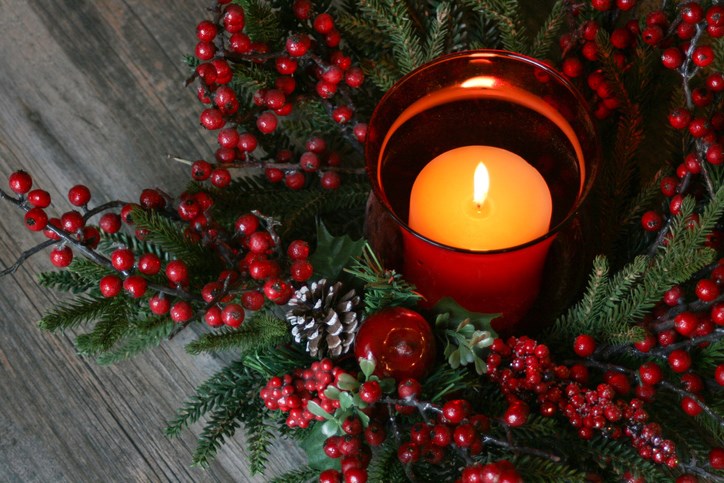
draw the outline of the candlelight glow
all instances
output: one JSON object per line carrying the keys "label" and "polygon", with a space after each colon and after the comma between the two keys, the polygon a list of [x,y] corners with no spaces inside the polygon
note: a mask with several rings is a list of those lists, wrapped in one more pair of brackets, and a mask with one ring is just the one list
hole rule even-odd
{"label": "candlelight glow", "polygon": [[479,162],[474,173],[473,188],[473,200],[477,205],[479,210],[482,207],[489,191],[490,179],[488,171],[483,162]]}

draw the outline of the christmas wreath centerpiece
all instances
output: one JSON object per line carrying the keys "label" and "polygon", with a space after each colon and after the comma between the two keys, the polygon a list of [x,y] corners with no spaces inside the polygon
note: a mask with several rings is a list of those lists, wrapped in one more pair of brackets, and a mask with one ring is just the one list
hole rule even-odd
{"label": "christmas wreath centerpiece", "polygon": [[[207,416],[193,463],[204,467],[241,425],[248,436],[251,470],[263,473],[272,436],[297,439],[308,455],[308,464],[275,480],[291,481],[724,481],[724,299],[719,226],[724,209],[722,75],[724,8],[718,1],[558,0],[536,15],[515,0],[391,1],[338,2],[227,0],[214,2],[211,18],[198,23],[188,82],[199,93],[201,125],[217,136],[219,147],[207,160],[188,161],[193,182],[177,196],[146,188],[136,200],[92,203],[90,190],[79,184],[67,193],[71,209],[51,217],[51,197],[22,169],[11,174],[2,199],[23,211],[26,227],[47,237],[1,274],[10,274],[27,258],[47,248],[58,271],[40,274],[41,285],[75,294],[40,319],[41,328],[54,331],[86,324],[90,330],[75,340],[80,353],[104,363],[123,360],[194,327],[198,337],[186,347],[191,354],[226,351],[237,359],[201,385],[166,428],[171,437]],[[515,243],[525,247],[545,246],[536,268],[514,268],[522,253],[504,244],[501,252],[514,254],[481,278],[468,278],[461,265],[480,266],[480,252],[451,263],[432,243],[422,261],[451,264],[464,283],[431,292],[430,285],[450,276],[443,265],[423,276],[412,267],[404,219],[375,183],[386,176],[370,168],[370,147],[383,144],[372,113],[397,82],[443,59],[473,55],[481,66],[493,63],[477,49],[502,49],[532,64],[537,84],[575,85],[589,104],[585,114],[595,121],[598,140],[578,138],[577,181],[564,177],[551,182],[547,155],[531,161],[551,193],[554,230]],[[507,84],[499,90],[543,113],[560,129],[576,131],[576,114],[553,96],[538,104]],[[511,272],[536,275],[533,290],[504,282]],[[560,189],[572,186],[574,202],[560,213]],[[408,146],[444,145],[433,131]],[[528,141],[555,132],[536,120]],[[441,85],[458,71],[451,68],[428,82]],[[495,88],[480,75],[474,87]],[[431,127],[438,118],[430,117],[417,127]],[[494,106],[475,115],[493,117]],[[475,299],[493,298],[478,307]]]}

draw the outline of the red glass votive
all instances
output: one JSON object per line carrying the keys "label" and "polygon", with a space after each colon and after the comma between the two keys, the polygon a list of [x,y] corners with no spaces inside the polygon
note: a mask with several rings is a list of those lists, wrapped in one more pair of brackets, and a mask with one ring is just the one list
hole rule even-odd
{"label": "red glass votive", "polygon": [[[444,56],[408,74],[391,88],[377,106],[369,124],[365,153],[367,169],[376,198],[398,225],[402,241],[402,272],[425,298],[424,305],[431,306],[442,297],[450,296],[467,309],[478,312],[503,314],[492,323],[495,330],[510,333],[531,307],[538,296],[548,253],[557,235],[576,218],[591,189],[597,171],[599,148],[586,102],[565,78],[545,64],[522,55],[503,51],[472,51]],[[435,157],[452,149],[472,145],[492,146],[508,150],[522,157],[542,175],[551,193],[553,209],[549,232],[520,245],[493,250],[479,251],[447,246],[423,236],[408,226],[410,192],[417,175]]]}

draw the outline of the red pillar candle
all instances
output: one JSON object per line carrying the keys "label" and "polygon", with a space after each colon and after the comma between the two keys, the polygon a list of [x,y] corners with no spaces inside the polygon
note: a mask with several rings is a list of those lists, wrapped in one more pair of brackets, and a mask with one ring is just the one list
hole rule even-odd
{"label": "red pillar candle", "polygon": [[[595,133],[585,102],[565,78],[538,61],[516,54],[498,51],[477,51],[453,54],[438,59],[403,77],[383,98],[370,120],[366,148],[367,167],[375,195],[396,221],[402,235],[403,274],[420,290],[429,306],[446,295],[472,311],[503,314],[492,326],[509,333],[528,311],[538,295],[547,254],[558,233],[574,219],[595,178],[598,150]],[[488,169],[489,198],[479,203],[474,196],[474,174],[480,161]]]}

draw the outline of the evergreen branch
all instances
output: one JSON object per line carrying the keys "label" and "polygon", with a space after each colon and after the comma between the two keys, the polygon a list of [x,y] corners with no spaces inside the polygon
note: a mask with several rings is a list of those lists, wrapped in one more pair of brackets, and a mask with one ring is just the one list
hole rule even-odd
{"label": "evergreen branch", "polygon": [[115,343],[119,340],[127,333],[129,326],[129,306],[125,299],[121,297],[112,298],[112,310],[102,315],[96,323],[93,329],[88,333],[80,335],[76,338],[76,347],[79,354],[87,356],[93,356],[111,349]]}
{"label": "evergreen branch", "polygon": [[286,322],[267,312],[255,314],[250,320],[245,321],[241,327],[237,329],[224,328],[215,332],[203,335],[186,346],[187,352],[196,355],[206,352],[215,352],[229,350],[239,350],[242,355],[261,350],[270,348],[289,340],[289,329]]}
{"label": "evergreen branch", "polygon": [[100,355],[96,358],[96,362],[100,365],[107,365],[116,363],[130,358],[144,351],[157,346],[167,338],[176,324],[167,317],[157,317],[145,321],[142,328],[138,324],[131,323],[125,339],[116,347]]}
{"label": "evergreen branch", "polygon": [[163,250],[170,253],[176,258],[183,259],[190,267],[204,267],[208,269],[211,261],[217,258],[210,252],[203,248],[200,244],[192,242],[184,235],[184,228],[179,224],[155,211],[135,209],[132,215],[137,227],[148,231],[147,242],[156,244]]}
{"label": "evergreen branch", "polygon": [[415,31],[413,23],[404,3],[392,0],[361,0],[360,5],[362,13],[366,15],[386,33],[392,46],[393,57],[402,74],[406,74],[423,64],[425,60],[420,40]]}
{"label": "evergreen branch", "polygon": [[556,462],[541,458],[524,455],[520,455],[511,460],[525,482],[533,482],[548,483],[553,481],[566,482],[572,482],[576,481],[581,482],[586,481],[587,474],[568,465],[562,462]]}
{"label": "evergreen branch", "polygon": [[175,420],[170,421],[165,431],[166,435],[172,437],[177,436],[181,431],[197,421],[205,414],[215,409],[225,401],[234,396],[238,390],[237,383],[244,380],[247,386],[249,377],[245,370],[245,363],[241,360],[237,360],[223,368],[196,388],[196,394],[184,403],[183,407],[178,410]]}
{"label": "evergreen branch", "polygon": [[235,2],[241,5],[244,9],[245,31],[254,42],[262,42],[270,44],[275,44],[279,42],[285,32],[281,27],[279,21],[279,16],[273,11],[268,2],[261,0],[235,0]]}
{"label": "evergreen branch", "polygon": [[198,441],[197,447],[192,458],[192,466],[206,468],[214,457],[225,440],[233,436],[240,425],[240,418],[244,413],[244,407],[240,404],[236,404],[223,407],[217,410],[213,411]]}
{"label": "evergreen branch", "polygon": [[386,442],[374,453],[368,467],[368,480],[375,482],[390,481],[390,475],[402,470],[401,465],[397,456],[397,446],[391,442],[392,438],[388,438]]}
{"label": "evergreen branch", "polygon": [[[318,480],[319,474],[319,470],[307,466],[303,466],[305,467],[297,468],[271,480],[270,483],[310,483]],[[378,480],[370,480],[374,482]]]}
{"label": "evergreen branch", "polygon": [[66,271],[74,276],[84,279],[86,282],[96,284],[103,277],[110,274],[115,274],[117,273],[112,267],[110,268],[96,263],[87,259],[78,258],[73,260],[73,262],[67,267]]}
{"label": "evergreen branch", "polygon": [[552,7],[546,19],[534,38],[530,49],[524,52],[532,57],[541,59],[549,57],[551,47],[558,39],[560,30],[566,17],[565,0],[557,0]]}
{"label": "evergreen branch", "polygon": [[113,299],[87,296],[81,296],[70,301],[58,305],[52,310],[41,318],[38,324],[41,329],[51,331],[70,329],[104,316],[113,310],[115,306]]}
{"label": "evergreen branch", "polygon": [[381,61],[366,63],[362,65],[366,77],[371,78],[372,83],[382,91],[385,92],[391,88],[394,84],[402,75],[395,67],[392,63],[384,59],[379,60]]}
{"label": "evergreen branch", "polygon": [[431,61],[444,53],[445,48],[450,31],[449,26],[451,14],[451,4],[448,2],[441,2],[435,9],[435,15],[431,22],[427,31],[428,33],[424,50],[425,54],[425,62]]}
{"label": "evergreen branch", "polygon": [[249,468],[252,474],[259,474],[264,472],[268,458],[269,451],[268,447],[273,438],[271,427],[264,421],[265,408],[260,398],[254,398],[255,404],[250,404],[251,408],[246,411],[244,423],[247,445],[249,452]]}
{"label": "evergreen branch", "polygon": [[464,3],[482,15],[491,18],[497,23],[500,34],[500,40],[504,49],[515,52],[526,52],[530,43],[524,28],[519,21],[518,4],[517,0],[464,0]]}
{"label": "evergreen branch", "polygon": [[229,85],[233,90],[239,94],[239,100],[251,105],[254,94],[261,89],[268,88],[273,82],[273,78],[268,71],[252,63],[233,63],[233,70],[234,74],[232,80]]}
{"label": "evergreen branch", "polygon": [[104,233],[101,238],[98,249],[104,253],[109,254],[118,247],[123,246],[128,248],[136,254],[151,253],[157,255],[161,260],[170,261],[169,255],[160,247],[147,241],[141,241],[135,237],[122,232],[118,232],[113,234]]}
{"label": "evergreen branch", "polygon": [[354,259],[350,267],[343,270],[364,282],[364,291],[365,311],[369,314],[390,306],[403,306],[414,307],[421,299],[421,295],[415,291],[415,286],[404,280],[395,270],[385,270],[369,244],[365,243],[360,257]]}
{"label": "evergreen branch", "polygon": [[96,282],[85,277],[77,273],[74,273],[68,270],[45,272],[38,274],[38,284],[44,287],[76,294],[84,292],[96,286]]}

